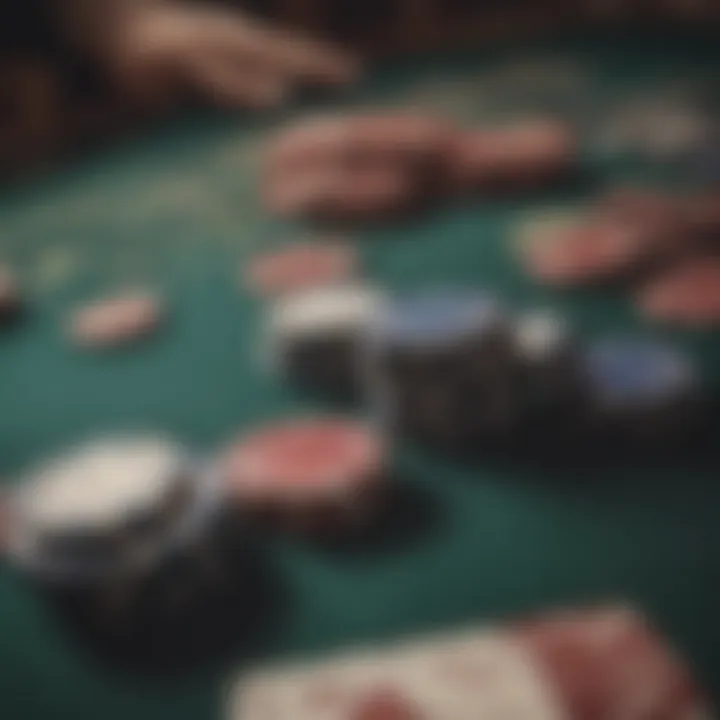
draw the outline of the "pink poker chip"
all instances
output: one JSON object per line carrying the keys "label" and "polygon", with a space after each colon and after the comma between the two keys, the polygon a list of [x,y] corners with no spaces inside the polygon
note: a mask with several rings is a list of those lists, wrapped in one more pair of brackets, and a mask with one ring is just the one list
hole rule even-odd
{"label": "pink poker chip", "polygon": [[520,190],[551,182],[568,170],[576,160],[577,144],[574,130],[565,122],[549,120],[545,121],[532,121],[508,127],[467,131],[458,135],[450,162],[450,172],[454,185],[460,190],[476,190],[490,192]]}
{"label": "pink poker chip", "polygon": [[309,219],[314,221],[338,223],[366,223],[395,216],[408,210],[419,197],[416,177],[409,169],[387,162],[351,168],[339,166],[311,168],[274,178],[266,183],[264,190],[264,201],[268,209],[275,214],[284,217]]}
{"label": "pink poker chip", "polygon": [[242,438],[230,447],[221,463],[223,475],[228,485],[229,493],[242,503],[296,507],[318,503],[346,504],[379,479],[385,463],[385,452],[383,443],[377,434],[366,425],[344,418],[329,417],[324,418],[296,419],[263,429]]}
{"label": "pink poker chip", "polygon": [[158,328],[163,318],[163,308],[159,299],[150,293],[132,293],[97,301],[78,310],[71,319],[70,332],[72,339],[81,347],[100,349],[125,345],[145,338]]}
{"label": "pink poker chip", "polygon": [[669,269],[649,282],[637,292],[636,303],[641,313],[654,320],[688,326],[713,327],[720,325],[720,259],[713,257],[704,257],[690,260],[680,266]]}
{"label": "pink poker chip", "polygon": [[589,222],[581,222],[576,227],[566,228],[555,237],[538,239],[538,242],[529,242],[522,248],[524,265],[532,276],[545,283],[563,286],[588,284],[621,276],[638,262],[645,251],[644,236],[635,227],[613,222]]}
{"label": "pink poker chip", "polygon": [[452,124],[445,120],[421,115],[397,113],[377,113],[342,116],[332,116],[311,118],[296,124],[280,134],[269,147],[266,159],[266,171],[274,177],[279,173],[292,172],[311,166],[318,167],[337,166],[373,163],[390,163],[441,160],[453,136]]}
{"label": "pink poker chip", "polygon": [[355,249],[348,243],[338,240],[330,240],[298,243],[262,254],[253,259],[244,271],[244,281],[250,290],[261,296],[277,296],[309,288],[348,281],[355,274],[359,260]]}

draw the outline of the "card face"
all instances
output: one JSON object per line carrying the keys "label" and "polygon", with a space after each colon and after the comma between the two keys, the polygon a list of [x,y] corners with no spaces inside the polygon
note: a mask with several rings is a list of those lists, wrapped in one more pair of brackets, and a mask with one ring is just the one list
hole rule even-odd
{"label": "card face", "polygon": [[486,632],[466,632],[417,643],[408,643],[387,651],[367,651],[341,656],[334,660],[282,670],[258,673],[240,682],[231,692],[229,720],[368,720],[376,719],[482,720],[562,720],[563,713],[530,653],[509,634]]}
{"label": "card face", "polygon": [[395,645],[387,649],[349,653],[324,661],[257,673],[240,680],[231,690],[228,720],[582,720],[589,717],[598,720],[701,720],[709,716],[704,696],[696,687],[689,669],[640,614],[620,606],[588,610],[561,611],[498,629],[473,629]]}

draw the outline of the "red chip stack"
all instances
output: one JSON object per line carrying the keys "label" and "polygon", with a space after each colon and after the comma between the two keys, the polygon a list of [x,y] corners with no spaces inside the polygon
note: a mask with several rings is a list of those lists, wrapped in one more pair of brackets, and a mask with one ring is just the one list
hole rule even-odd
{"label": "red chip stack", "polygon": [[268,516],[285,526],[312,531],[355,524],[365,519],[382,486],[386,460],[384,443],[372,429],[361,423],[342,418],[307,418],[293,420],[258,431],[240,439],[228,448],[221,463],[221,470],[229,496],[236,501],[239,507],[252,515]]}

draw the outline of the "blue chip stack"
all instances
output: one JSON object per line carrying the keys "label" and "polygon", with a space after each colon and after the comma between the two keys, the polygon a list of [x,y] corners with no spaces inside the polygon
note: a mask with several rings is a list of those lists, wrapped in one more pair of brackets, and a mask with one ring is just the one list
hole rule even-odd
{"label": "blue chip stack", "polygon": [[583,367],[586,379],[588,409],[596,435],[607,440],[614,446],[651,444],[658,447],[677,444],[696,430],[701,416],[701,384],[698,369],[688,356],[668,345],[647,340],[631,339],[627,340],[607,340],[591,344],[585,352]]}
{"label": "blue chip stack", "polygon": [[467,290],[435,290],[403,297],[388,303],[371,326],[367,344],[367,375],[374,406],[386,428],[434,446],[472,450],[508,439],[518,424],[519,397],[518,366],[511,323],[499,302],[488,294]]}

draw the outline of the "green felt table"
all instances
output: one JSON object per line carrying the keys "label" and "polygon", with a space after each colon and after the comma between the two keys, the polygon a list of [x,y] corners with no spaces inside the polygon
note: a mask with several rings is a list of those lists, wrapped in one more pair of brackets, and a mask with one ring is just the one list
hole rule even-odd
{"label": "green felt table", "polygon": [[[285,589],[264,642],[251,650],[240,641],[221,657],[210,656],[180,680],[130,677],[100,662],[21,575],[8,567],[0,571],[0,717],[9,720],[72,718],[76,720],[208,720],[221,715],[227,679],[257,658],[283,658],[465,623],[521,614],[551,606],[618,598],[642,606],[689,656],[712,691],[720,691],[720,522],[720,485],[714,465],[618,466],[601,472],[579,467],[568,478],[510,463],[468,465],[401,445],[395,458],[404,482],[426,501],[428,518],[396,542],[379,542],[351,553],[332,553],[285,536],[261,538]],[[263,307],[238,284],[240,268],[255,252],[308,231],[274,221],[258,208],[255,176],[261,141],[288,115],[247,121],[217,117],[192,119],[117,148],[67,171],[5,194],[0,206],[0,249],[20,266],[30,297],[31,311],[23,324],[0,338],[0,474],[9,482],[34,461],[101,430],[162,429],[206,453],[241,430],[292,413],[322,409],[322,403],[292,392],[263,370],[257,347]],[[581,201],[593,189],[584,183],[552,196],[492,204],[470,203],[447,208],[407,224],[355,233],[370,279],[394,289],[456,283],[494,288],[516,306],[549,305],[565,311],[582,333],[659,333],[640,324],[622,293],[553,293],[523,278],[509,249],[518,222],[538,208]],[[618,38],[539,47],[540,55],[574,59],[586,76],[563,106],[590,127],[602,100],[632,95],[637,89],[712,75],[720,55],[712,43]],[[517,107],[517,98],[490,99],[476,88],[479,78],[520,53],[512,48],[453,58],[431,58],[387,67],[338,105],[438,106],[469,120],[494,119]],[[171,298],[171,324],[157,339],[130,351],[97,358],[69,347],[62,331],[65,316],[76,303],[125,282],[151,283]],[[685,178],[686,173],[662,171],[601,158],[588,144],[589,174],[602,184],[621,177]],[[710,377],[717,377],[720,344],[710,334],[671,335],[696,355]]]}

